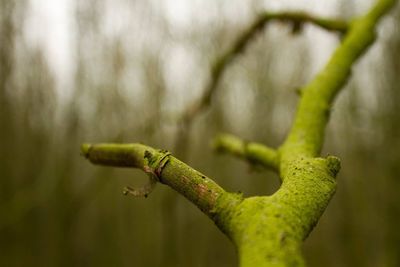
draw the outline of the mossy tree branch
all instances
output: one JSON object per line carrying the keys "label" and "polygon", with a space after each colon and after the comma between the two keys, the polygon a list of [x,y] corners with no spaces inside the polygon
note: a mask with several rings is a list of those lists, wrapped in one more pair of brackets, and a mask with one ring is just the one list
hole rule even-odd
{"label": "mossy tree branch", "polygon": [[[342,42],[324,68],[303,90],[292,128],[282,146],[275,150],[255,145],[250,156],[249,153],[250,148],[239,139],[228,135],[221,139],[217,145],[220,148],[247,159],[256,155],[257,160],[279,171],[282,182],[281,187],[272,196],[261,196],[244,198],[240,195],[227,192],[214,182],[164,151],[157,150],[141,144],[131,144],[123,145],[113,144],[83,145],[82,150],[84,155],[93,163],[114,166],[141,168],[154,179],[171,187],[196,205],[215,222],[220,229],[233,241],[238,249],[240,267],[304,266],[301,250],[301,245],[318,221],[328,204],[336,189],[336,176],[340,168],[340,162],[338,158],[331,156],[324,158],[319,157],[323,142],[325,129],[334,98],[347,81],[351,74],[351,69],[357,60],[375,40],[375,29],[378,22],[395,4],[397,0],[378,0],[367,14],[353,20],[346,29],[346,33]],[[254,24],[232,51],[241,51],[253,33],[266,23]],[[233,52],[221,62],[230,62]],[[326,21],[317,20],[323,27],[327,27]],[[331,28],[342,32],[335,23]],[[208,104],[210,97],[206,97],[203,101]],[[315,20],[308,21],[317,24]]]}
{"label": "mossy tree branch", "polygon": [[92,163],[101,165],[119,167],[129,167],[141,169],[148,174],[153,175],[156,180],[161,183],[169,186],[185,197],[211,218],[215,215],[216,203],[219,197],[223,194],[227,194],[221,187],[212,180],[203,174],[191,168],[171,155],[167,151],[159,150],[153,148],[145,145],[135,143],[133,144],[86,144],[82,145],[82,154]]}
{"label": "mossy tree branch", "polygon": [[342,43],[336,50],[327,64],[307,86],[302,91],[302,95],[292,129],[285,142],[282,150],[283,154],[300,154],[313,157],[319,155],[323,142],[325,127],[328,121],[333,100],[339,91],[346,83],[350,76],[353,65],[362,54],[366,52],[368,48],[375,40],[376,36],[375,27],[381,17],[389,11],[392,6],[396,3],[396,0],[380,0],[366,15],[353,20],[347,33]]}

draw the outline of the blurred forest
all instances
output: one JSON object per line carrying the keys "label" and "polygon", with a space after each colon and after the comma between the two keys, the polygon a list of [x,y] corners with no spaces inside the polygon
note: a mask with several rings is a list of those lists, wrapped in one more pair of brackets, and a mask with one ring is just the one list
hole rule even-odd
{"label": "blurred forest", "polygon": [[[0,1],[0,266],[236,266],[236,257],[233,245],[195,206],[162,184],[146,199],[137,199],[121,194],[125,185],[138,186],[146,182],[147,176],[137,170],[108,168],[91,165],[78,154],[82,142],[139,142],[169,150],[195,168],[211,177],[228,190],[242,192],[247,196],[273,193],[278,187],[278,180],[273,173],[255,169],[243,162],[228,156],[214,154],[210,145],[212,138],[220,132],[232,133],[246,139],[277,146],[283,141],[290,126],[298,97],[295,90],[309,81],[324,64],[339,41],[339,37],[307,24],[300,34],[293,34],[289,25],[272,22],[227,69],[209,108],[197,117],[188,136],[188,145],[176,151],[180,141],[176,139],[178,118],[184,109],[200,96],[210,77],[210,67],[213,62],[261,11],[301,10],[320,15],[348,19],[367,10],[372,1],[206,1],[164,0],[10,1]],[[379,39],[354,69],[353,77],[336,101],[326,136],[324,154],[338,155],[342,161],[337,193],[314,231],[306,242],[304,249],[309,266],[400,266],[400,54],[400,5],[379,24]],[[63,18],[53,25],[45,17],[53,12],[62,9]]]}

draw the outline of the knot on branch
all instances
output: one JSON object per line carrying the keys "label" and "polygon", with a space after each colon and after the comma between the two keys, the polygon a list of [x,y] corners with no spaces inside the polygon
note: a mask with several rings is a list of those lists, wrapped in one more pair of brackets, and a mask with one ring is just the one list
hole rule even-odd
{"label": "knot on branch", "polygon": [[146,150],[144,154],[144,163],[143,170],[152,178],[156,179],[156,181],[160,182],[161,180],[161,174],[163,169],[168,162],[169,161],[169,157],[171,154],[169,151],[165,150],[157,150],[159,151],[155,153],[149,152],[151,151]]}
{"label": "knot on branch", "polygon": [[157,182],[161,182],[161,174],[163,169],[169,160],[171,153],[165,150],[160,150],[155,153],[150,152],[149,150],[145,150],[144,155],[144,163],[143,170],[147,173],[149,177],[149,181],[143,186],[139,188],[134,188],[127,186],[124,189],[123,194],[125,195],[129,194],[138,197],[147,197],[154,189]]}

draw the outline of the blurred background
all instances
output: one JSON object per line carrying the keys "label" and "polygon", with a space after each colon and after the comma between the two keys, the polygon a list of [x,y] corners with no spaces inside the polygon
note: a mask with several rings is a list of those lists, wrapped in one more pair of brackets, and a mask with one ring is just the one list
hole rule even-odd
{"label": "blurred background", "polygon": [[[339,40],[338,36],[307,24],[300,34],[293,34],[289,26],[281,23],[271,23],[226,70],[209,108],[194,119],[192,130],[187,133],[188,145],[176,152],[180,142],[176,137],[179,128],[177,121],[183,110],[201,95],[210,77],[210,68],[215,59],[226,51],[233,40],[263,11],[300,10],[324,16],[347,19],[364,13],[374,3],[370,0],[284,1],[138,0],[61,0],[55,1],[36,0],[2,1],[0,8],[0,266],[237,266],[235,249],[228,239],[192,204],[162,184],[146,199],[137,199],[122,195],[124,185],[139,186],[147,181],[147,176],[138,170],[110,168],[92,165],[78,154],[82,142],[140,142],[171,151],[195,168],[213,178],[228,191],[241,191],[247,196],[271,194],[279,187],[278,178],[272,172],[256,170],[244,162],[225,155],[215,155],[210,146],[213,137],[221,131],[276,147],[284,140],[290,126],[298,98],[296,90],[307,83],[326,62]],[[342,159],[337,193],[314,231],[305,243],[304,250],[309,266],[400,266],[400,68],[400,5],[379,23],[377,42],[354,67],[354,75],[336,101],[328,128],[323,155],[334,154]]]}

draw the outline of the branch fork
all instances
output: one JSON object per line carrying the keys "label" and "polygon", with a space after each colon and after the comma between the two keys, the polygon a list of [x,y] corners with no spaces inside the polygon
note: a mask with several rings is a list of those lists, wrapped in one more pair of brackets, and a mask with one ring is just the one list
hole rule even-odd
{"label": "branch fork", "polygon": [[318,221],[336,190],[336,176],[340,168],[340,160],[332,155],[325,158],[319,157],[323,142],[325,129],[329,119],[329,112],[336,96],[349,79],[353,65],[367,50],[376,38],[375,29],[380,19],[396,4],[397,0],[378,0],[367,14],[354,20],[350,24],[308,16],[302,13],[268,13],[262,16],[241,35],[231,49],[216,63],[210,85],[194,109],[189,109],[183,124],[188,127],[195,116],[209,105],[223,71],[236,55],[242,51],[255,33],[264,26],[267,21],[276,20],[292,21],[294,23],[313,23],[325,29],[345,34],[343,40],[326,65],[308,85],[303,87],[293,125],[286,139],[280,147],[273,149],[262,144],[244,141],[231,135],[221,135],[215,140],[214,147],[220,151],[232,154],[242,159],[262,165],[278,173],[282,182],[280,187],[272,196],[258,196],[245,198],[240,194],[231,193],[226,191],[214,181],[171,155],[168,151],[158,150],[142,144],[82,144],[82,153],[91,163],[119,167],[132,167],[141,169],[151,177],[149,183],[140,189],[128,188],[127,193],[139,196],[147,196],[157,182],[167,185],[196,205],[199,209],[212,219],[216,224],[237,246],[240,267],[301,266],[305,265],[301,252],[301,245]]}

